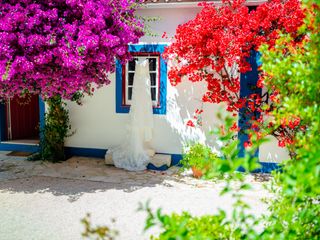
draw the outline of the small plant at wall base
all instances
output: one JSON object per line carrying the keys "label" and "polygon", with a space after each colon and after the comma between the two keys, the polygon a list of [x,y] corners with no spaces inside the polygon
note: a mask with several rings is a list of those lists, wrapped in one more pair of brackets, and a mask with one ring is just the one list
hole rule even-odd
{"label": "small plant at wall base", "polygon": [[[223,177],[223,173],[227,172],[231,173],[237,171],[240,166],[247,171],[251,171],[261,167],[257,162],[255,150],[258,146],[252,146],[247,149],[247,155],[243,158],[239,158],[239,141],[237,138],[238,128],[236,123],[236,119],[227,114],[223,114],[219,112],[216,118],[225,124],[216,127],[209,133],[217,138],[215,139],[223,144],[218,155],[214,153],[210,147],[203,144],[197,143],[191,145],[184,155],[181,162],[182,166],[182,170],[191,168],[195,177],[199,178],[202,177],[206,179],[218,178]],[[261,144],[267,140],[260,138],[258,140],[254,134],[251,139],[255,140],[255,145]]]}
{"label": "small plant at wall base", "polygon": [[65,108],[65,104],[59,95],[55,95],[57,96],[52,97],[46,101],[48,107],[48,111],[45,115],[45,122],[44,127],[41,132],[40,155],[41,159],[55,162],[65,160],[64,146],[65,138],[72,135],[70,122],[68,112]]}
{"label": "small plant at wall base", "polygon": [[[215,164],[219,158],[217,155],[212,152],[211,148],[205,145],[198,143],[195,144],[192,144],[184,155],[182,161],[181,159],[182,169],[180,170],[183,170],[191,168],[193,172],[193,176],[197,178],[206,177],[210,170],[211,173],[213,169],[215,165]],[[211,177],[213,177],[212,174]]]}

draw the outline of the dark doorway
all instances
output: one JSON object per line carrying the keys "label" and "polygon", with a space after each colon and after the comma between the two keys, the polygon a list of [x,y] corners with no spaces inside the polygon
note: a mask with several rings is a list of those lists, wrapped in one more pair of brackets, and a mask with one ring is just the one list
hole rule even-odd
{"label": "dark doorway", "polygon": [[39,99],[38,95],[27,95],[24,97],[15,97],[7,101],[6,106],[6,140],[9,141],[21,143],[39,143]]}

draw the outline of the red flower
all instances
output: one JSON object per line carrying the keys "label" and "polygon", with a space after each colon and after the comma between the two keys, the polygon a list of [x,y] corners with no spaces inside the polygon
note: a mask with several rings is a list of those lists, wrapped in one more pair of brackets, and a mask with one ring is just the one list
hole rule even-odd
{"label": "red flower", "polygon": [[232,131],[236,131],[234,132],[239,131],[239,126],[238,128],[237,123],[235,123],[231,126],[230,130]]}
{"label": "red flower", "polygon": [[[221,5],[201,3],[202,9],[194,19],[178,26],[173,43],[167,47],[163,56],[166,60],[172,60],[178,63],[168,72],[168,77],[172,85],[178,85],[184,76],[192,83],[203,81],[207,88],[202,98],[202,102],[215,103],[226,103],[226,107],[234,116],[241,109],[254,113],[259,112],[263,116],[268,112],[272,113],[272,108],[280,102],[280,96],[274,83],[269,97],[262,97],[257,94],[245,97],[239,95],[240,81],[240,73],[245,73],[252,70],[248,58],[251,54],[252,49],[258,50],[262,44],[269,44],[271,49],[279,37],[279,32],[285,32],[295,36],[299,27],[303,24],[304,14],[300,4],[300,0],[272,0],[258,6],[256,10],[250,12],[245,5],[245,0],[223,0]],[[271,85],[267,82],[270,76],[264,76],[262,72],[256,87],[261,89],[265,83]],[[290,127],[295,128],[300,125],[300,119],[293,118],[290,123]],[[263,124],[264,119],[252,115],[252,120]],[[287,127],[289,118],[283,122],[283,127]],[[190,120],[186,125],[194,127],[194,123]],[[165,32],[162,37],[167,37]],[[245,145],[250,146],[250,141]],[[279,143],[283,145],[289,142]],[[202,113],[197,110],[196,114]]]}
{"label": "red flower", "polygon": [[194,123],[192,122],[194,121],[189,120],[186,125],[191,127],[195,127]]}
{"label": "red flower", "polygon": [[245,142],[244,143],[244,147],[247,148],[252,146],[252,142],[251,141],[247,141]]}
{"label": "red flower", "polygon": [[168,38],[167,33],[165,31],[162,35],[162,38]]}
{"label": "red flower", "polygon": [[285,141],[283,141],[279,140],[278,142],[278,146],[281,147],[285,147],[286,143],[285,145]]}

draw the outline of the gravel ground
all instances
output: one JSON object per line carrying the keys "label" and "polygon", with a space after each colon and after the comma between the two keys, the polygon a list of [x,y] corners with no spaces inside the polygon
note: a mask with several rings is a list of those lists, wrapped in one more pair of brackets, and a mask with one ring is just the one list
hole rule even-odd
{"label": "gravel ground", "polygon": [[[220,197],[219,192],[223,187],[223,183],[215,183],[194,179],[187,176],[178,176],[174,170],[163,173],[148,171],[133,173],[103,165],[103,161],[96,159],[75,158],[60,164],[54,164],[24,161],[23,159],[0,159],[0,239],[7,240],[43,240],[74,240],[81,239],[83,228],[79,220],[90,212],[93,225],[109,225],[121,232],[117,239],[131,240],[148,239],[149,234],[158,232],[158,228],[143,234],[143,230],[146,213],[136,211],[140,202],[144,203],[150,199],[152,208],[162,207],[165,212],[180,212],[184,210],[189,211],[195,215],[215,213],[219,207],[230,213],[232,202],[231,196]],[[257,215],[267,213],[267,205],[261,202],[261,198],[270,198],[271,196],[263,187],[263,183],[254,180],[254,177],[250,176],[247,181],[253,184],[253,189],[245,193],[245,201],[251,205],[251,211]],[[113,218],[116,222],[112,223]]]}

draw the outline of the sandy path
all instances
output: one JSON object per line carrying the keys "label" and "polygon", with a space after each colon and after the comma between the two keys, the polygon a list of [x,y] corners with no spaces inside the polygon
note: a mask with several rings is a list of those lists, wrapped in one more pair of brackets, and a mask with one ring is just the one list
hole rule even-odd
{"label": "sandy path", "polygon": [[[75,167],[73,173],[67,174],[67,170],[71,172],[70,163],[60,164],[61,172],[56,164],[54,172],[52,166],[33,166],[26,176],[21,175],[21,170],[17,171],[18,177],[0,177],[0,239],[7,240],[45,239],[54,240],[74,240],[81,239],[82,226],[79,221],[88,213],[92,213],[92,223],[111,225],[111,218],[116,219],[115,228],[120,231],[119,239],[147,239],[149,232],[142,234],[146,214],[141,212],[136,212],[139,202],[150,200],[153,208],[161,207],[167,212],[187,210],[194,214],[198,215],[214,213],[219,207],[231,212],[232,199],[230,196],[220,197],[219,194],[222,184],[209,183],[184,177],[177,178],[173,175],[149,172],[139,173],[131,173],[110,167],[104,167],[104,176],[95,176],[94,166],[87,166],[87,170],[82,169],[77,175]],[[266,205],[260,202],[261,198],[270,197],[269,193],[263,188],[261,183],[254,182],[251,177],[254,186],[253,190],[246,193],[245,199],[252,207],[252,211],[257,214],[266,213]],[[18,168],[11,167],[10,172]],[[82,167],[85,163],[78,162]],[[82,176],[86,180],[79,180]]]}

